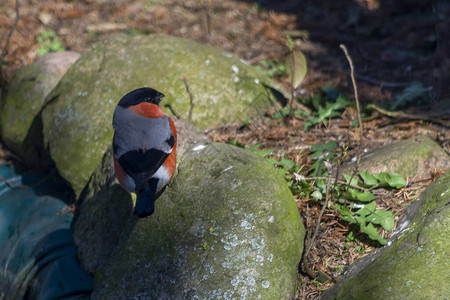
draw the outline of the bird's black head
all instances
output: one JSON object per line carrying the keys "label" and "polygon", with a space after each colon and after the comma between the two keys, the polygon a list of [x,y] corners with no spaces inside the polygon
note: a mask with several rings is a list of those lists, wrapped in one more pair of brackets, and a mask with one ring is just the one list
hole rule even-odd
{"label": "bird's black head", "polygon": [[119,101],[118,105],[125,108],[131,106],[139,104],[143,102],[146,102],[158,105],[164,96],[165,95],[158,91],[151,88],[146,87],[144,88],[140,88],[132,91],[127,94]]}

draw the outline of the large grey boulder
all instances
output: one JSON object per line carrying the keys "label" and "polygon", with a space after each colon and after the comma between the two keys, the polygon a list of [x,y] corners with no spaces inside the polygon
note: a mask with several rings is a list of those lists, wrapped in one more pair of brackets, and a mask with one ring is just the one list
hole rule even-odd
{"label": "large grey boulder", "polygon": [[450,188],[450,170],[445,175],[427,188],[421,199],[415,202],[408,207],[403,218],[399,223],[397,231],[389,241],[387,246],[370,254],[354,263],[341,279],[323,295],[322,300],[337,299],[447,299],[450,294],[450,277],[449,268],[450,246]]}
{"label": "large grey boulder", "polygon": [[47,97],[50,102],[41,113],[44,129],[44,144],[48,146],[52,158],[61,174],[72,186],[78,197],[111,142],[113,132],[111,121],[114,108],[123,95],[134,89],[145,86],[149,86],[163,92],[166,96],[161,105],[171,105],[163,109],[169,113],[173,111],[187,119],[190,108],[190,99],[181,78],[186,78],[194,103],[192,118],[192,123],[201,129],[250,118],[257,115],[276,102],[274,94],[274,83],[255,68],[248,65],[240,59],[224,51],[176,37],[157,35],[117,35],[95,45],[80,58],[70,69],[57,86]]}
{"label": "large grey boulder", "polygon": [[247,150],[224,144],[198,144],[186,151],[173,183],[157,201],[155,213],[149,217],[138,221],[134,227],[124,224],[129,230],[109,260],[107,269],[97,274],[98,281],[92,299],[291,299],[295,291],[298,264],[301,256],[305,231],[300,219],[297,207],[289,188],[270,163]]}
{"label": "large grey boulder", "polygon": [[22,159],[27,164],[33,166],[39,166],[44,163],[49,164],[48,155],[45,154],[42,148],[42,123],[37,116],[46,102],[46,97],[57,84],[61,78],[72,64],[80,57],[79,53],[68,51],[64,52],[48,53],[37,58],[35,62],[18,70],[7,88],[7,92],[4,98],[0,103],[0,134],[4,143]]}

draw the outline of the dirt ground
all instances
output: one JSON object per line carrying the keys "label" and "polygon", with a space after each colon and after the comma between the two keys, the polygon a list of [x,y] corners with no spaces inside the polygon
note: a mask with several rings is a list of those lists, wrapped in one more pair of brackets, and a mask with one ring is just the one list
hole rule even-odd
{"label": "dirt ground", "polygon": [[[235,124],[209,130],[208,136],[216,141],[226,142],[234,139],[248,145],[259,143],[263,149],[274,148],[276,153],[283,154],[306,169],[311,165],[307,148],[318,143],[333,140],[349,145],[349,157],[354,156],[359,144],[369,151],[394,141],[427,134],[450,153],[450,77],[450,2],[441,0],[428,1],[410,0],[387,1],[367,0],[341,1],[312,0],[298,1],[237,1],[189,0],[185,1],[165,0],[142,0],[128,1],[88,0],[76,1],[56,0],[50,1],[20,0],[17,8],[15,0],[0,0],[0,49],[8,50],[2,61],[2,90],[17,69],[34,61],[42,47],[37,38],[46,30],[53,30],[66,50],[83,52],[96,42],[118,32],[137,34],[159,33],[179,36],[227,50],[257,66],[263,61],[283,60],[289,51],[286,40],[288,36],[293,40],[295,49],[303,51],[308,60],[308,73],[297,94],[311,94],[324,85],[332,85],[345,92],[353,99],[353,91],[348,63],[339,45],[346,44],[354,63],[359,99],[362,105],[389,103],[415,80],[421,82],[425,88],[428,101],[411,104],[402,110],[403,115],[394,117],[375,111],[364,120],[364,139],[360,140],[356,129],[349,125],[356,116],[355,108],[347,108],[341,116],[325,124],[317,124],[307,131],[303,131],[302,120],[275,120],[266,116],[252,122],[247,126]],[[355,260],[374,249],[374,245],[358,240],[349,242],[348,235],[354,228],[339,219],[335,211],[327,210],[322,219],[321,230],[313,246],[309,261],[317,277],[312,278],[300,267],[296,299],[318,299],[324,290],[333,285],[345,268]],[[398,218],[404,206],[412,200],[419,191],[442,172],[438,167],[430,180],[390,195],[398,204],[388,206]],[[309,234],[314,230],[321,204],[311,200],[296,198]],[[20,14],[7,48],[4,48],[16,19],[16,8]],[[277,79],[288,87],[290,81],[283,75]],[[2,159],[8,159],[7,150],[3,146]]]}

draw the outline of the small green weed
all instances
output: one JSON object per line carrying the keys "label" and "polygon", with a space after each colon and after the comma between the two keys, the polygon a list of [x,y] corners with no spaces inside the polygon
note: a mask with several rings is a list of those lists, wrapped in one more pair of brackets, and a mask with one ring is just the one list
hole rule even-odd
{"label": "small green weed", "polygon": [[408,87],[405,88],[402,93],[396,96],[394,102],[388,106],[388,109],[393,110],[397,110],[405,107],[409,104],[413,102],[417,104],[428,101],[429,99],[425,93],[429,90],[423,86],[422,83],[416,81],[411,83]]}
{"label": "small green weed", "polygon": [[65,49],[62,43],[57,37],[54,31],[52,30],[47,30],[43,32],[37,37],[37,41],[39,45],[38,52],[38,56],[45,54],[49,52],[60,52],[65,51]]}
{"label": "small green weed", "polygon": [[354,236],[354,232],[352,231],[351,231],[346,238],[345,249],[349,249],[352,243],[356,244],[356,245],[352,250],[352,251],[360,254],[364,254],[365,250],[363,244]]}
{"label": "small green weed", "polygon": [[[335,200],[334,207],[339,214],[342,220],[358,225],[361,231],[371,239],[385,245],[387,241],[378,233],[381,228],[388,232],[393,230],[394,224],[394,218],[391,212],[377,207],[374,201],[375,196],[371,191],[378,188],[400,189],[406,186],[406,181],[400,174],[383,172],[375,174],[359,171],[357,175],[353,177],[343,174],[346,181],[334,183],[334,189],[330,192]],[[296,165],[295,161],[287,158],[283,155],[276,157],[273,154],[274,149],[260,150],[260,143],[249,147],[234,140],[228,142],[233,145],[253,151],[262,157],[266,158],[279,169],[280,174],[285,178],[292,192],[304,198],[311,198],[318,202],[324,200],[326,193],[326,180],[328,173],[324,161],[331,161],[338,165],[346,153],[346,149],[341,149],[335,141],[310,146],[310,158],[316,162],[306,171],[309,178],[298,174],[301,170],[301,166]],[[347,243],[351,240],[353,236],[349,236]]]}
{"label": "small green weed", "polygon": [[[297,118],[304,121],[304,130],[306,131],[314,125],[322,123],[327,124],[329,119],[335,118],[341,115],[345,108],[353,104],[345,94],[340,92],[335,88],[331,86],[323,86],[320,90],[316,91],[312,96],[308,96],[296,99],[303,105],[312,109],[311,113],[299,108],[293,110],[293,115]],[[286,107],[272,114],[272,119],[281,119],[289,116],[290,108]]]}
{"label": "small green weed", "polygon": [[266,76],[274,78],[279,78],[286,75],[287,73],[287,69],[285,63],[278,59],[274,59],[276,60],[270,61],[264,60],[260,61],[258,66],[257,66]]}

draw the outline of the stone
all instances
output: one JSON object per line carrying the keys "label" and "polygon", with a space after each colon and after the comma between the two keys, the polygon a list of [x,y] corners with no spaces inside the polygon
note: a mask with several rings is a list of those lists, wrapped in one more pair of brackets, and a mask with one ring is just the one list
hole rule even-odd
{"label": "stone", "polygon": [[450,293],[450,287],[448,283],[450,279],[449,271],[450,243],[448,238],[450,234],[450,170],[444,175],[429,186],[419,200],[408,206],[403,218],[399,222],[396,231],[389,240],[387,246],[371,253],[367,256],[355,262],[339,281],[323,295],[322,300],[337,299],[446,299]]}
{"label": "stone", "polygon": [[37,116],[46,103],[45,98],[57,84],[61,78],[72,64],[80,57],[79,53],[67,51],[63,52],[48,53],[37,58],[35,62],[18,70],[8,86],[6,95],[0,103],[0,134],[4,143],[22,159],[27,164],[31,166],[41,166],[44,160],[48,164],[48,155],[43,151],[42,144],[42,123]]}
{"label": "stone", "polygon": [[295,292],[298,266],[301,256],[305,231],[294,199],[285,181],[268,161],[247,150],[225,144],[196,144],[185,152],[173,183],[157,201],[155,212],[152,216],[137,221],[112,254],[106,270],[97,275],[97,283],[91,299],[119,298],[126,299],[136,298],[149,299],[292,299]]}
{"label": "stone", "polygon": [[[359,170],[371,173],[378,173],[382,172],[397,173],[410,180],[418,180],[428,178],[435,169],[446,169],[450,168],[450,156],[434,141],[427,136],[423,136],[397,142],[383,147],[363,156],[360,161]],[[353,163],[348,165],[343,169],[343,173],[351,174],[354,165]]]}
{"label": "stone", "polygon": [[112,147],[105,154],[102,162],[91,177],[89,182],[78,201],[74,222],[73,229],[74,240],[78,250],[78,256],[81,266],[87,271],[92,274],[105,267],[112,252],[118,243],[123,232],[124,226],[132,219],[133,205],[131,194],[124,190],[115,178],[114,172]]}
{"label": "stone", "polygon": [[181,38],[161,35],[122,35],[117,35],[95,45],[78,60],[61,80],[57,87],[47,96],[49,103],[42,112],[42,118],[44,130],[44,141],[60,173],[72,186],[77,197],[83,189],[111,143],[113,132],[111,121],[114,109],[121,97],[132,90],[145,86],[153,87],[166,95],[161,104],[166,112],[176,114],[187,120],[191,106],[189,96],[181,79],[185,77],[193,97],[192,123],[201,129],[244,120],[259,115],[279,99],[284,99],[282,93],[275,91],[276,85],[257,69],[247,64],[242,60],[224,51]]}

